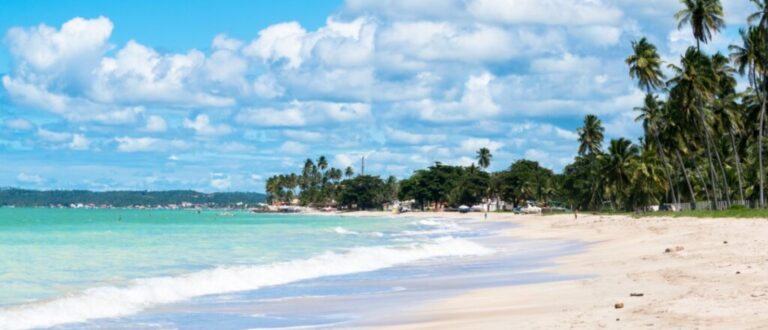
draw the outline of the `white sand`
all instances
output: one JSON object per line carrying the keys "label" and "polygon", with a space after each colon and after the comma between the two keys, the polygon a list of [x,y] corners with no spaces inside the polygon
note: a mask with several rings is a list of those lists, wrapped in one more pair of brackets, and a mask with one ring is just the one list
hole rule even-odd
{"label": "white sand", "polygon": [[[576,275],[592,275],[589,279],[552,283],[493,288],[474,291],[420,308],[394,318],[403,321],[391,329],[620,329],[643,328],[674,329],[768,329],[768,220],[652,218],[637,219],[620,216],[581,216],[575,221],[572,215],[552,216],[518,216],[506,214],[488,214],[491,221],[512,221],[521,225],[505,234],[514,237],[528,239],[555,239],[580,240],[592,243],[585,253],[558,259],[558,265],[551,272]],[[423,213],[408,216],[466,217],[466,215]],[[684,250],[665,253],[665,249],[679,247]],[[624,309],[614,309],[615,303],[624,303]],[[643,293],[644,297],[630,297],[630,293]],[[479,218],[483,214],[471,214]]]}

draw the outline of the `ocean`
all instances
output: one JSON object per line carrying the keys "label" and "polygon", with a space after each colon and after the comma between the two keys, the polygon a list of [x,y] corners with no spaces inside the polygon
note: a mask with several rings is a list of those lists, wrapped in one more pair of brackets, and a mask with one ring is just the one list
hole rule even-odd
{"label": "ocean", "polygon": [[426,307],[429,302],[476,288],[543,282],[571,279],[543,271],[558,256],[579,252],[583,247],[580,242],[515,240],[498,234],[512,225],[479,221],[399,217],[358,217],[291,215],[236,212],[177,210],[81,209],[50,209],[0,208],[0,329],[219,329],[348,328],[397,322],[397,310]]}

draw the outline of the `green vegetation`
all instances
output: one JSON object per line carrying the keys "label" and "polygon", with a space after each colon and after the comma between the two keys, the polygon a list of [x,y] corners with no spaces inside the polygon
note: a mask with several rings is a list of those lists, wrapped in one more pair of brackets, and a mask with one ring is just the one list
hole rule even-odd
{"label": "green vegetation", "polygon": [[67,190],[45,191],[18,189],[0,189],[0,206],[37,207],[45,207],[53,205],[69,206],[71,204],[82,204],[107,205],[115,207],[142,206],[152,206],[188,203],[213,207],[223,207],[234,206],[238,203],[253,205],[265,201],[266,197],[264,194],[239,192],[227,193],[217,193],[207,194],[188,190],[182,191],[120,191],[98,192],[79,190]]}

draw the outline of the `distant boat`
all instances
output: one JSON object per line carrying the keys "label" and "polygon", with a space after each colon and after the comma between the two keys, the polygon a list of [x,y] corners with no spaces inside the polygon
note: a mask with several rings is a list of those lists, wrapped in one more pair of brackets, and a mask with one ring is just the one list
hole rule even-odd
{"label": "distant boat", "polygon": [[235,215],[234,214],[230,212],[222,212],[218,214],[220,215],[219,216],[231,217]]}

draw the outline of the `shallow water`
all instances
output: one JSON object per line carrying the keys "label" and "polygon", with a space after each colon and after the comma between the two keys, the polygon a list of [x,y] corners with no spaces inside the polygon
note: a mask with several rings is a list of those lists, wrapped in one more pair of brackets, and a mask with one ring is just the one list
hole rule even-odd
{"label": "shallow water", "polygon": [[309,216],[236,213],[231,218],[214,212],[123,210],[0,209],[0,328],[53,327],[57,329],[234,329],[299,327],[351,327],[362,324],[386,324],[392,320],[383,316],[472,288],[560,280],[564,278],[538,271],[556,256],[579,251],[582,245],[573,242],[519,241],[499,237],[497,233],[506,225],[467,221],[440,221],[405,218],[345,218],[333,216]]}

